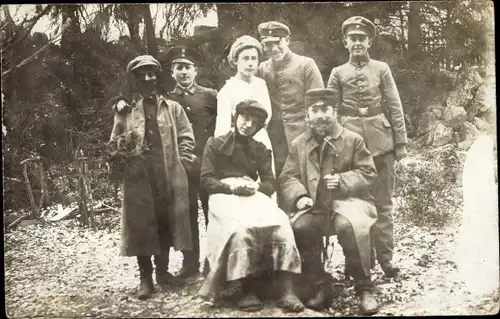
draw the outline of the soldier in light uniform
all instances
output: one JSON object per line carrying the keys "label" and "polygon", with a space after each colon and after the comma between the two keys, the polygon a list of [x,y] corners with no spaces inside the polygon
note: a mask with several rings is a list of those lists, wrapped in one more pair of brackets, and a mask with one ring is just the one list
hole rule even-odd
{"label": "soldier in light uniform", "polygon": [[282,23],[274,21],[270,21],[259,24],[258,28],[264,52],[271,57],[259,65],[256,76],[263,78],[268,86],[272,108],[272,116],[268,125],[268,131],[274,153],[276,176],[279,176],[287,156],[292,140],[306,130],[305,115],[304,95],[307,90],[317,88],[324,88],[322,76],[314,60],[310,58],[293,53],[289,48],[290,40],[290,29]]}
{"label": "soldier in light uniform", "polygon": [[378,261],[386,275],[393,278],[400,270],[392,264],[393,252],[393,237],[392,200],[395,180],[394,163],[407,155],[406,147],[407,138],[402,106],[396,85],[389,67],[386,63],[371,59],[368,52],[376,33],[376,27],[372,22],[362,16],[353,16],[342,23],[343,42],[350,55],[349,61],[343,65],[333,68],[326,86],[334,91],[339,108],[340,123],[346,128],[360,134],[364,139],[368,149],[373,155],[378,174],[378,178],[373,186],[372,191],[377,207],[378,218],[372,230],[373,239]]}

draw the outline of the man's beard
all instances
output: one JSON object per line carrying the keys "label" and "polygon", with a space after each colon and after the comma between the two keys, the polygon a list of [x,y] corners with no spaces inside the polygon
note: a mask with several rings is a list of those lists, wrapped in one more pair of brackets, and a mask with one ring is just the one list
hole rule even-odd
{"label": "man's beard", "polygon": [[313,120],[307,119],[307,123],[308,127],[310,127],[312,131],[317,137],[322,138],[332,133],[333,131],[334,119],[332,118],[328,118],[324,119],[315,119]]}

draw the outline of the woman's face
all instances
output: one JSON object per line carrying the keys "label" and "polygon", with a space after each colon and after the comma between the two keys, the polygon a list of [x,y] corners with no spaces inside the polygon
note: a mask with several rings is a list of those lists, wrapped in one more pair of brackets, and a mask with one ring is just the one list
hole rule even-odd
{"label": "woman's face", "polygon": [[237,68],[237,72],[246,77],[253,76],[255,73],[258,66],[259,58],[258,52],[256,48],[246,48],[241,51],[238,55],[236,63]]}
{"label": "woman's face", "polygon": [[255,134],[259,124],[260,119],[258,116],[249,114],[247,113],[239,113],[236,122],[236,127],[240,135],[245,136],[252,136]]}

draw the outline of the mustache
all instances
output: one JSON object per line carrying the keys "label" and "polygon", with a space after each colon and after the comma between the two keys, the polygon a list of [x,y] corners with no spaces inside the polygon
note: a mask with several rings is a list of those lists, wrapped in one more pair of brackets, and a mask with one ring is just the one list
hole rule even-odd
{"label": "mustache", "polygon": [[315,126],[330,125],[334,122],[332,118],[327,118],[325,119],[308,119],[307,122],[310,126],[315,127]]}

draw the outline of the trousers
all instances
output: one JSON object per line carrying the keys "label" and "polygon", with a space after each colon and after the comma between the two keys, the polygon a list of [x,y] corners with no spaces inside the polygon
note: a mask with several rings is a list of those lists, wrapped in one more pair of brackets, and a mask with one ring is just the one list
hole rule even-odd
{"label": "trousers", "polygon": [[393,204],[392,200],[395,186],[395,156],[392,151],[383,155],[374,157],[374,161],[378,174],[378,176],[372,188],[371,193],[374,198],[378,216],[376,221],[372,228],[371,235],[372,242],[374,245],[379,265],[391,261],[393,257],[394,242],[393,241],[393,221],[392,212]]}
{"label": "trousers", "polygon": [[[325,224],[326,218],[324,214],[306,213],[298,218],[292,225],[297,246],[301,255],[302,263],[302,273],[308,282],[318,285],[322,284],[326,280],[327,276],[324,270],[321,260],[321,255],[323,242],[322,238],[325,233]],[[341,245],[345,255],[347,266],[352,276],[358,284],[365,284],[370,283],[370,276],[365,275],[362,267],[361,260],[353,228],[351,224],[346,218],[339,214],[334,214],[333,227],[338,237],[339,244]]]}

